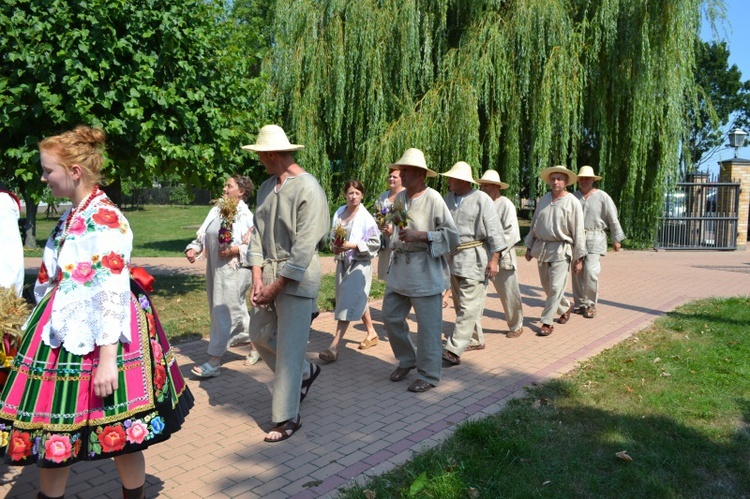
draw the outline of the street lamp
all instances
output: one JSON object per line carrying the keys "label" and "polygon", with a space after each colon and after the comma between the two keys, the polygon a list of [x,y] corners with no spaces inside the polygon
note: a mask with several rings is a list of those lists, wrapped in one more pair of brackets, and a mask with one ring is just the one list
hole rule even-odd
{"label": "street lamp", "polygon": [[740,128],[737,128],[728,134],[729,140],[729,145],[735,149],[735,158],[737,158],[738,150],[739,148],[743,147],[746,138],[748,134]]}

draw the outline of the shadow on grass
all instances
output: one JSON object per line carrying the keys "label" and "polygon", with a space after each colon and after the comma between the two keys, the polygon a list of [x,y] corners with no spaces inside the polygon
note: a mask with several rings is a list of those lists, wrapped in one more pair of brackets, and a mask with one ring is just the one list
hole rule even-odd
{"label": "shadow on grass", "polygon": [[[466,497],[466,491],[475,490],[480,497],[747,497],[750,487],[750,435],[745,425],[735,431],[731,439],[710,438],[707,433],[677,422],[669,417],[628,410],[611,411],[578,403],[575,386],[566,381],[555,380],[533,389],[523,398],[510,401],[504,410],[495,416],[461,424],[453,436],[439,448],[417,455],[407,466],[375,479],[364,487],[351,488],[339,497],[361,497],[365,488],[372,490],[378,497],[405,497],[417,485],[420,497]],[[743,409],[745,423],[750,422],[750,402],[743,398],[737,402]],[[616,455],[624,450],[632,460]]]}

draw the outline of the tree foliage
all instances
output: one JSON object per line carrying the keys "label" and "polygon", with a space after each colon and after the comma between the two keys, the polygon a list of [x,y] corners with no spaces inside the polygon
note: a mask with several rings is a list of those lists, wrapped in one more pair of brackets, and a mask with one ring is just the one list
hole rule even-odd
{"label": "tree foliage", "polygon": [[747,122],[744,111],[750,110],[750,80],[743,82],[741,73],[736,65],[728,66],[729,51],[726,42],[710,42],[696,41],[696,66],[695,77],[697,88],[697,104],[693,109],[689,109],[688,117],[690,129],[686,148],[685,167],[689,170],[700,165],[702,157],[708,152],[723,145],[725,141],[724,130],[728,124],[732,128]]}
{"label": "tree foliage", "polygon": [[711,16],[720,1],[680,0],[332,0],[278,0],[273,31],[273,45],[265,66],[272,77],[272,98],[278,102],[284,126],[307,148],[300,153],[300,163],[318,175],[329,192],[338,190],[338,181],[356,172],[371,190],[385,187],[386,168],[407,146],[423,149],[432,168],[445,172],[456,160],[468,161],[477,176],[485,169],[494,167],[511,186],[509,194],[535,196],[542,186],[537,173],[547,166],[563,163],[575,170],[580,163],[592,164],[604,178],[601,186],[610,192],[621,210],[623,226],[631,238],[650,239],[669,175],[677,169],[680,143],[687,138],[686,117],[697,96],[694,77],[695,51],[702,5]]}
{"label": "tree foliage", "polygon": [[104,128],[108,134],[109,161],[104,174],[113,179],[124,178],[147,184],[156,176],[178,175],[191,184],[217,185],[227,173],[247,170],[253,162],[239,147],[262,122],[266,108],[255,101],[265,84],[262,78],[252,78],[252,67],[258,59],[249,57],[239,42],[226,5],[214,1],[192,0],[178,3],[161,0],[52,0],[45,3],[31,0],[6,0],[0,8],[0,52],[3,62],[0,68],[0,159],[5,177],[12,176],[29,201],[41,192],[36,145],[41,138],[83,123]]}

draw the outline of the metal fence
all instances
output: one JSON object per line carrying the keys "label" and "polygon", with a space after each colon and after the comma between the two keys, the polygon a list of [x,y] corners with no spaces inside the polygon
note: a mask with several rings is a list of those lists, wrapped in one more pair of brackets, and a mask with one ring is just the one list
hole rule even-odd
{"label": "metal fence", "polygon": [[737,246],[738,215],[740,188],[740,183],[714,181],[706,175],[693,175],[690,182],[678,182],[673,190],[665,196],[663,215],[659,218],[655,248],[660,249],[682,249],[691,250],[700,249],[723,250],[734,250]]}

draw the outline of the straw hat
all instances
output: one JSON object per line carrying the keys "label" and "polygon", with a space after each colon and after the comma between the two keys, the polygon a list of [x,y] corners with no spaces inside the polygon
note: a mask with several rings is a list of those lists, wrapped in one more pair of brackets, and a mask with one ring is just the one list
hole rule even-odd
{"label": "straw hat", "polygon": [[499,186],[500,190],[503,190],[508,188],[510,185],[501,181],[498,172],[492,169],[488,169],[490,170],[485,171],[481,179],[477,180],[479,184],[488,184],[495,185]]}
{"label": "straw hat", "polygon": [[551,185],[550,176],[555,173],[562,173],[568,176],[568,180],[565,185],[570,186],[576,182],[577,178],[576,174],[562,165],[559,165],[545,168],[540,174],[540,178],[546,183]]}
{"label": "straw hat", "polygon": [[592,167],[587,165],[581,167],[578,172],[577,175],[578,178],[584,177],[588,177],[593,178],[594,181],[599,180],[603,177],[595,175],[594,171]]}
{"label": "straw hat", "polygon": [[476,184],[478,183],[472,178],[472,173],[470,165],[467,162],[460,161],[455,163],[449,171],[440,175],[447,177],[456,179]]}
{"label": "straw hat", "polygon": [[304,148],[304,146],[290,143],[283,129],[277,125],[267,125],[262,127],[257,137],[255,144],[242,146],[242,149],[258,152],[279,151],[295,151]]}
{"label": "straw hat", "polygon": [[434,177],[438,176],[437,172],[432,170],[427,167],[423,152],[421,150],[414,148],[408,148],[398,160],[389,166],[389,168],[396,168],[400,166],[411,166],[422,169],[427,171],[427,177]]}

